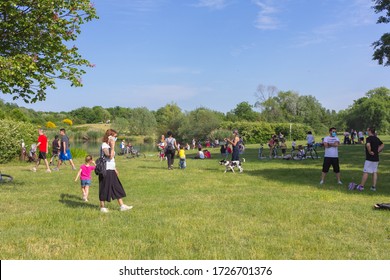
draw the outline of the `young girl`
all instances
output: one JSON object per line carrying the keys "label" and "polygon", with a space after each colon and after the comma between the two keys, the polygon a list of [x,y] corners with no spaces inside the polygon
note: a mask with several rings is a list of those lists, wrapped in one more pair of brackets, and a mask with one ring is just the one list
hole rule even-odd
{"label": "young girl", "polygon": [[89,188],[91,184],[91,173],[95,168],[95,163],[90,155],[87,155],[85,159],[85,164],[81,165],[78,173],[75,179],[75,183],[77,181],[79,177],[80,177],[82,196],[83,201],[88,202]]}

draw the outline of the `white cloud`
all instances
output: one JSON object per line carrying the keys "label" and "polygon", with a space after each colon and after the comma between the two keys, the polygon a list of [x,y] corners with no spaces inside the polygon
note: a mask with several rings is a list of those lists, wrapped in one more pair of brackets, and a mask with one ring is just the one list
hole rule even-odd
{"label": "white cloud", "polygon": [[280,22],[278,18],[276,16],[279,12],[279,11],[275,6],[273,2],[268,0],[263,1],[257,0],[252,0],[253,3],[260,8],[260,10],[255,21],[255,27],[262,30],[272,30],[279,29],[280,27]]}
{"label": "white cloud", "polygon": [[199,0],[197,4],[196,4],[193,6],[200,7],[204,7],[214,9],[222,9],[228,5],[227,0]]}

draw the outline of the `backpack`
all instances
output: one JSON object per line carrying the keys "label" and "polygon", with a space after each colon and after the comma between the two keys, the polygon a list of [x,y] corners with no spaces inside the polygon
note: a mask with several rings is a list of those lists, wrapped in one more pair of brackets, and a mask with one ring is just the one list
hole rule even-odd
{"label": "backpack", "polygon": [[167,144],[166,150],[169,152],[171,152],[175,150],[173,143],[174,140],[172,138],[171,141],[168,141],[169,139],[166,140]]}

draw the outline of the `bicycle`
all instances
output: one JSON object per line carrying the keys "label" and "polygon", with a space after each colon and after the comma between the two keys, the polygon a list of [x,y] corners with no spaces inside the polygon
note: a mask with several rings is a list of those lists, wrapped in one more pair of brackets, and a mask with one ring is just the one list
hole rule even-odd
{"label": "bicycle", "polygon": [[130,147],[127,149],[126,158],[133,158],[143,156],[145,159],[146,157],[146,155],[145,154],[140,152],[132,147]]}
{"label": "bicycle", "polygon": [[0,170],[0,183],[7,183],[13,181],[13,177],[11,175],[3,174],[2,174]]}
{"label": "bicycle", "polygon": [[305,147],[306,153],[306,157],[311,157],[313,159],[317,159],[319,158],[318,154],[316,150],[316,146],[314,145],[310,145],[309,147],[309,145]]}

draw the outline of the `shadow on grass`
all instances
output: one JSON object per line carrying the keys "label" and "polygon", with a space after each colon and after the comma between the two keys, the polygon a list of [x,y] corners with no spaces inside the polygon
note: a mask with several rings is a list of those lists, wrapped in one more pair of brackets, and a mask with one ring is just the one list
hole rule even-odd
{"label": "shadow on grass", "polygon": [[[348,193],[358,193],[362,195],[369,195],[371,196],[376,194],[385,195],[390,195],[390,189],[386,186],[378,185],[377,192],[370,191],[371,176],[368,178],[365,190],[361,192],[355,190],[350,192],[348,189],[348,184],[352,181],[359,183],[361,178],[362,174],[353,170],[341,170],[341,178],[343,182],[343,185],[338,185],[335,174],[331,168],[325,179],[325,183],[322,185],[319,184],[322,170],[317,167],[304,166],[306,168],[298,167],[281,167],[272,169],[268,168],[260,168],[256,170],[246,170],[245,173],[251,176],[258,176],[264,178],[268,181],[276,181],[288,186],[288,184],[299,185],[312,186],[313,188],[330,190]],[[382,183],[386,182],[383,178]],[[357,178],[354,181],[353,178]]]}
{"label": "shadow on grass", "polygon": [[62,193],[60,196],[60,198],[59,202],[62,203],[71,208],[91,208],[95,209],[100,208],[96,205],[92,205],[87,202],[82,201],[79,196],[74,195],[70,194],[66,194]]}

